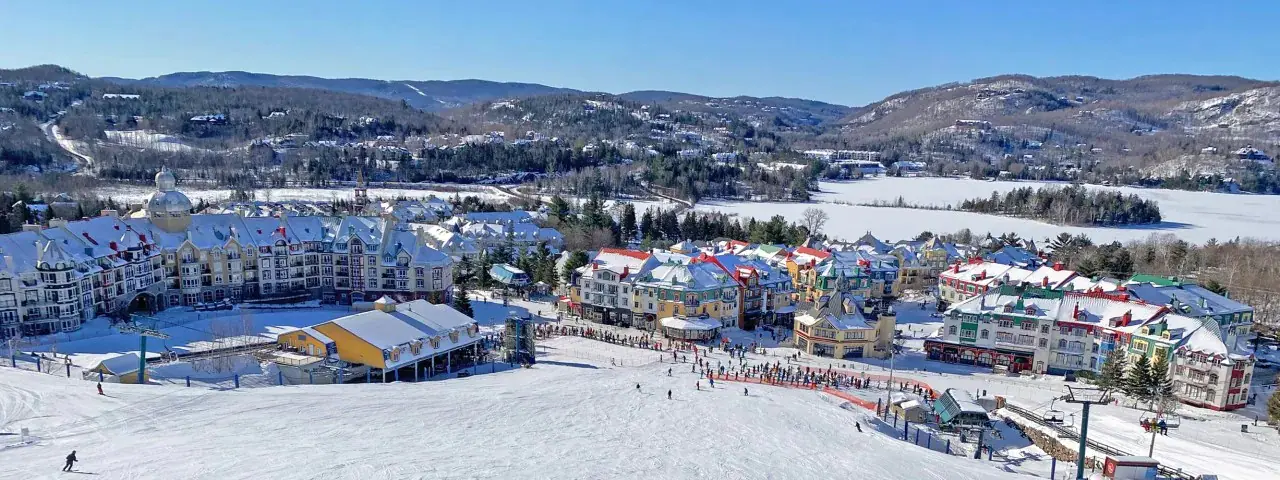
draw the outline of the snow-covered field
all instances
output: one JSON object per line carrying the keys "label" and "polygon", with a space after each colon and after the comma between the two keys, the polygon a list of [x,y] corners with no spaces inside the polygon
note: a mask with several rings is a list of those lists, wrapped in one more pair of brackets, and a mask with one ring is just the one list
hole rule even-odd
{"label": "snow-covered field", "polygon": [[558,338],[545,342],[549,348],[536,367],[436,382],[298,386],[229,390],[160,385],[108,385],[108,396],[93,395],[92,383],[0,367],[0,432],[13,433],[28,427],[35,441],[24,445],[16,435],[0,435],[0,478],[55,478],[67,452],[77,450],[77,470],[107,479],[181,478],[186,479],[292,478],[307,479],[489,478],[691,478],[774,479],[848,478],[952,480],[1018,478],[995,463],[942,454],[906,444],[870,428],[858,433],[852,423],[868,424],[869,411],[843,408],[828,396],[810,391],[757,386],[745,397],[736,384],[693,390],[697,375],[682,371],[668,378],[665,364],[620,368],[556,353],[556,348],[589,348],[603,356],[633,354],[641,351],[574,338]]}
{"label": "snow-covered field", "polygon": [[[478,197],[487,201],[496,202],[508,200],[511,196],[491,186],[474,185],[442,185],[437,189],[368,188],[368,195],[372,198],[390,199],[400,197],[415,199],[425,199],[433,196],[438,198],[449,199],[456,195],[463,197]],[[255,199],[262,201],[287,201],[291,200],[324,201],[340,199],[352,200],[355,192],[350,188],[274,188],[255,190]],[[94,192],[100,196],[114,199],[119,202],[133,203],[146,201],[156,190],[151,186],[129,185],[114,185],[99,188]],[[229,199],[233,191],[231,189],[209,189],[186,187],[179,185],[179,189],[195,202],[200,198],[210,202]]]}
{"label": "snow-covered field", "polygon": [[992,182],[955,178],[919,177],[878,177],[858,181],[821,183],[822,192],[814,196],[815,203],[703,202],[696,206],[698,210],[723,212],[765,220],[779,214],[792,221],[798,220],[805,209],[815,207],[826,211],[831,217],[825,228],[826,234],[852,241],[870,230],[881,239],[909,239],[926,230],[938,233],[948,233],[968,228],[976,233],[989,232],[996,234],[1015,232],[1038,241],[1065,232],[1086,234],[1096,241],[1124,241],[1145,238],[1154,233],[1170,233],[1190,242],[1202,243],[1211,238],[1223,240],[1238,236],[1280,240],[1280,218],[1273,213],[1280,210],[1280,196],[1227,194],[1124,187],[1088,187],[1136,194],[1143,198],[1157,201],[1164,218],[1164,224],[1123,228],[1087,228],[1058,226],[1032,220],[961,212],[857,206],[853,204],[895,200],[901,196],[909,204],[932,205],[954,205],[966,199],[989,196],[994,191],[1003,192],[1022,187],[1039,187],[1047,184],[1035,182]]}
{"label": "snow-covered field", "polygon": [[141,130],[106,130],[105,133],[109,142],[131,147],[155,150],[166,152],[195,152],[207,150],[191,146],[184,143],[176,136]]}

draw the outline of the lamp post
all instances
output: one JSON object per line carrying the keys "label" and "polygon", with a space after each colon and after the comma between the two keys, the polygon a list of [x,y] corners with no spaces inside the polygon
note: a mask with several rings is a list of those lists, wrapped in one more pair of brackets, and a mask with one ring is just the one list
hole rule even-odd
{"label": "lamp post", "polygon": [[1092,387],[1076,387],[1068,386],[1068,393],[1064,398],[1065,402],[1082,404],[1081,422],[1076,476],[1076,480],[1085,480],[1084,467],[1086,454],[1088,419],[1091,404],[1105,404],[1111,401],[1109,390]]}

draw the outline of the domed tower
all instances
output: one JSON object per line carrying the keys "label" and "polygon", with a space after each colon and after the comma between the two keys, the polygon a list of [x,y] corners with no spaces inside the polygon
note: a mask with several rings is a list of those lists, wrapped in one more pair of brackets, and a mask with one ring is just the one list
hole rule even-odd
{"label": "domed tower", "polygon": [[190,226],[192,204],[188,197],[176,190],[176,178],[167,168],[163,167],[155,176],[157,192],[152,195],[147,204],[146,210],[148,218],[158,227],[167,232],[174,233],[186,230]]}

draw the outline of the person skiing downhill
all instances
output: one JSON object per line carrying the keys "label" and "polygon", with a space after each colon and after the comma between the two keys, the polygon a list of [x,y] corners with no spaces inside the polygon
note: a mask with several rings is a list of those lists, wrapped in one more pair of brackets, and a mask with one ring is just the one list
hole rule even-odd
{"label": "person skiing downhill", "polygon": [[638,384],[637,382],[636,387],[637,392],[639,392],[641,389],[639,382]]}
{"label": "person skiing downhill", "polygon": [[748,390],[745,386],[744,389],[744,396],[748,396]]}
{"label": "person skiing downhill", "polygon": [[696,389],[700,391],[700,382],[695,382],[695,385]]}
{"label": "person skiing downhill", "polygon": [[670,400],[672,396],[672,391],[670,390],[668,390],[668,399]]}
{"label": "person skiing downhill", "polygon": [[672,376],[672,370],[670,367],[667,372],[669,377]]}
{"label": "person skiing downhill", "polygon": [[862,432],[862,430],[859,422],[855,422],[855,426],[858,432]]}
{"label": "person skiing downhill", "polygon": [[62,470],[62,471],[67,472],[71,471],[73,467],[74,463],[78,461],[76,457],[76,451],[73,450],[66,458],[66,464]]}
{"label": "person skiing downhill", "polygon": [[105,395],[103,391],[103,389],[101,383],[97,383],[97,391],[99,395]]}

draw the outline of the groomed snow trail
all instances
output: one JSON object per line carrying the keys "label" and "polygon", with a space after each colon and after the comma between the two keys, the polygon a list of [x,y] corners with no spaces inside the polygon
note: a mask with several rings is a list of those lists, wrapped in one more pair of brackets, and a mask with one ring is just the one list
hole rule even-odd
{"label": "groomed snow trail", "polygon": [[[428,383],[278,387],[221,391],[177,386],[106,385],[109,398],[95,395],[92,383],[0,367],[1,431],[14,432],[25,426],[40,440],[34,445],[0,449],[0,478],[56,478],[64,456],[74,449],[82,462],[76,467],[104,479],[174,478],[191,479],[285,478],[309,479],[490,478],[668,478],[797,479],[850,477],[895,480],[950,480],[1020,478],[989,463],[927,451],[865,428],[865,433],[855,432],[853,421],[866,422],[868,412],[844,408],[813,391],[754,386],[746,397],[737,383],[695,390],[696,375],[677,364],[672,378],[665,375],[671,364],[618,367],[569,355],[585,352],[605,358],[643,359],[643,351],[577,339],[561,338],[545,341],[549,352],[536,367]],[[16,443],[16,436],[0,436],[4,446]]]}

